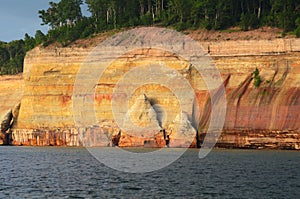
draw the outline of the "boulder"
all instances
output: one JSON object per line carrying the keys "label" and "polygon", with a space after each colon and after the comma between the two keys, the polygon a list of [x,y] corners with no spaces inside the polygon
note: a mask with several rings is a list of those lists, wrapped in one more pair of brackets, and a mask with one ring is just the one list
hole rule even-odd
{"label": "boulder", "polygon": [[5,134],[7,130],[11,128],[13,117],[12,111],[11,109],[9,110],[5,113],[2,116],[0,121],[1,123],[1,131],[4,135]]}

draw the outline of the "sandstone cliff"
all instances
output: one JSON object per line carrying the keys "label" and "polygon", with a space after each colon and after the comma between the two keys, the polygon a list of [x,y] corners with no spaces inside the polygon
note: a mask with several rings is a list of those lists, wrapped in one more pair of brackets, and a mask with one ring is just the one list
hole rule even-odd
{"label": "sandstone cliff", "polygon": [[0,137],[0,144],[6,144],[9,142],[10,138],[10,129],[12,128],[13,122],[17,119],[18,113],[18,111],[20,107],[20,102],[22,98],[24,85],[23,79],[21,74],[13,76],[4,76],[0,77],[0,123],[1,128]]}
{"label": "sandstone cliff", "polygon": [[[200,74],[190,66],[190,63],[175,54],[158,49],[140,49],[126,54],[114,61],[103,73],[101,78],[95,86],[95,95],[85,96],[86,101],[93,97],[93,104],[86,105],[95,107],[95,115],[99,124],[88,126],[75,124],[74,114],[86,121],[92,120],[92,116],[83,112],[74,112],[73,95],[75,80],[82,64],[93,48],[73,47],[68,48],[38,47],[27,54],[25,61],[24,75],[25,87],[18,119],[14,126],[12,137],[14,145],[59,145],[76,146],[80,145],[93,146],[139,146],[162,147],[166,145],[166,136],[170,137],[170,147],[185,147],[191,143],[178,136],[178,132],[184,131],[194,136],[200,145],[205,137],[210,117],[211,104],[208,91]],[[203,49],[209,53],[222,76],[226,88],[227,104],[227,111],[224,129],[217,146],[237,148],[265,148],[300,149],[300,117],[299,113],[300,101],[300,39],[274,39],[257,41],[248,40],[213,42],[201,42]],[[188,112],[186,116],[181,115],[180,102],[169,88],[156,84],[146,84],[136,89],[132,94],[129,100],[128,106],[133,108],[127,114],[127,119],[141,126],[151,123],[157,131],[140,136],[135,136],[131,132],[119,128],[118,124],[114,119],[111,106],[114,88],[124,75],[135,68],[153,63],[158,64],[163,63],[186,77],[195,91],[198,101],[200,116],[200,126],[195,126],[191,118],[192,112]],[[259,69],[262,82],[257,89],[253,83],[253,71]],[[150,101],[140,97],[145,94]],[[192,140],[192,144],[196,147],[196,140]],[[159,130],[163,128],[165,132]]]}

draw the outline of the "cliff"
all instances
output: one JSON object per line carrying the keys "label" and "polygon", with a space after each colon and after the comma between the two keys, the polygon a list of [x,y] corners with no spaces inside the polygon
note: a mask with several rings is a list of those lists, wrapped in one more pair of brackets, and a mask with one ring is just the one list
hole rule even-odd
{"label": "cliff", "polygon": [[[46,48],[38,47],[28,53],[25,60],[24,77],[24,90],[19,115],[13,127],[12,138],[12,145],[31,145],[104,146],[115,145],[123,147],[134,146],[165,147],[167,138],[171,147],[186,147],[190,145],[195,146],[204,140],[209,122],[211,106],[209,93],[201,75],[191,67],[190,63],[178,55],[159,49],[152,48],[140,49],[126,53],[117,59],[106,68],[95,87],[94,95],[85,95],[84,100],[93,102],[85,104],[95,109],[94,116],[84,112],[74,112],[74,86],[79,71],[93,47],[79,47],[74,46],[65,48],[51,47]],[[227,110],[223,132],[216,146],[231,148],[265,148],[288,149],[300,149],[300,117],[299,113],[300,99],[300,39],[273,39],[271,40],[245,40],[213,42],[201,42],[204,51],[210,55],[215,65],[220,72],[226,89]],[[139,67],[162,63],[179,73],[187,79],[196,93],[199,108],[200,120],[199,126],[195,126],[192,118],[193,110],[188,111],[186,115],[182,115],[180,102],[172,90],[166,86],[153,83],[149,83],[136,88],[129,98],[128,103],[129,110],[122,114],[127,115],[123,119],[141,127],[151,126],[151,131],[138,136],[130,126],[120,129],[119,124],[115,119],[112,108],[114,90],[125,74]],[[262,82],[258,88],[254,87],[253,72],[258,68]],[[95,115],[98,124],[81,125],[76,122],[76,117],[81,117],[84,122],[92,121]],[[126,102],[121,100],[114,106],[122,110],[122,103]],[[177,84],[176,88],[183,90],[184,86]],[[147,77],[141,73],[141,79]],[[171,71],[165,71],[169,76]]]}
{"label": "cliff", "polygon": [[21,74],[13,76],[1,76],[0,79],[0,124],[1,128],[0,137],[0,145],[2,144],[6,144],[10,137],[9,133],[12,127],[13,123],[16,119],[18,115],[19,104],[21,101],[23,95],[24,83],[23,79]]}

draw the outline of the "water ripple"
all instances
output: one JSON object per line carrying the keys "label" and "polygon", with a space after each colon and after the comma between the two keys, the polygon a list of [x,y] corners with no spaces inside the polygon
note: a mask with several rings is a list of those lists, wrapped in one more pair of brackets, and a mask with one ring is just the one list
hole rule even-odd
{"label": "water ripple", "polygon": [[245,151],[215,150],[206,159],[197,159],[198,150],[190,150],[181,158],[169,167],[156,172],[141,174],[134,174],[122,173],[111,169],[98,162],[83,148],[44,148],[22,147],[0,147],[1,168],[0,173],[0,198],[300,198],[300,153],[289,151]]}

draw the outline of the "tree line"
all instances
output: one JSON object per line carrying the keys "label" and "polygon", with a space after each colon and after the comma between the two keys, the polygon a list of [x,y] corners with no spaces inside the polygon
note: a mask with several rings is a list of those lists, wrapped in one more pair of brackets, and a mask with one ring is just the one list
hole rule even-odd
{"label": "tree line", "polygon": [[[269,26],[281,28],[283,37],[289,32],[300,38],[300,0],[125,0],[62,0],[57,3],[53,2],[49,2],[49,8],[45,10],[39,10],[38,14],[42,21],[42,25],[48,25],[50,29],[45,36],[40,30],[32,37],[26,34],[24,39],[8,43],[0,42],[0,49],[1,53],[0,62],[0,74],[14,74],[22,71],[23,61],[26,51],[30,50],[41,43],[46,46],[54,42],[58,42],[65,46],[80,38],[85,38],[95,34],[115,29],[127,28],[139,26],[151,26],[151,25],[176,28],[176,30],[181,31],[188,29],[206,29],[223,30],[231,27],[235,27],[239,26],[242,31],[246,31],[264,26]],[[86,3],[91,16],[83,16],[81,8],[82,3]]]}
{"label": "tree line", "polygon": [[27,34],[25,34],[25,38],[24,39],[16,40],[9,42],[4,42],[0,41],[0,75],[15,74],[17,74],[23,72],[23,65],[26,52],[32,49],[36,46],[46,41],[46,35],[45,35],[39,30],[37,30],[35,35],[36,36],[32,37]]}
{"label": "tree line", "polygon": [[[219,30],[225,29],[234,26],[240,26],[241,30],[245,31],[263,26],[269,26],[281,28],[283,31],[283,37],[287,32],[292,32],[300,38],[300,0],[125,0],[84,0],[62,0],[58,3],[50,2],[50,6],[48,10],[39,10],[39,16],[43,22],[52,28],[49,32],[50,41],[55,40],[65,44],[76,39],[86,37],[101,32],[109,30],[139,26],[147,26],[152,25],[172,27],[180,31],[187,29],[199,29],[199,28]],[[91,14],[91,17],[83,17],[79,6],[86,3]]]}
{"label": "tree line", "polygon": [[23,68],[23,63],[24,57],[26,52],[24,48],[24,41],[22,40],[17,40],[8,43],[0,41],[0,75],[12,74],[16,74],[22,72]]}

